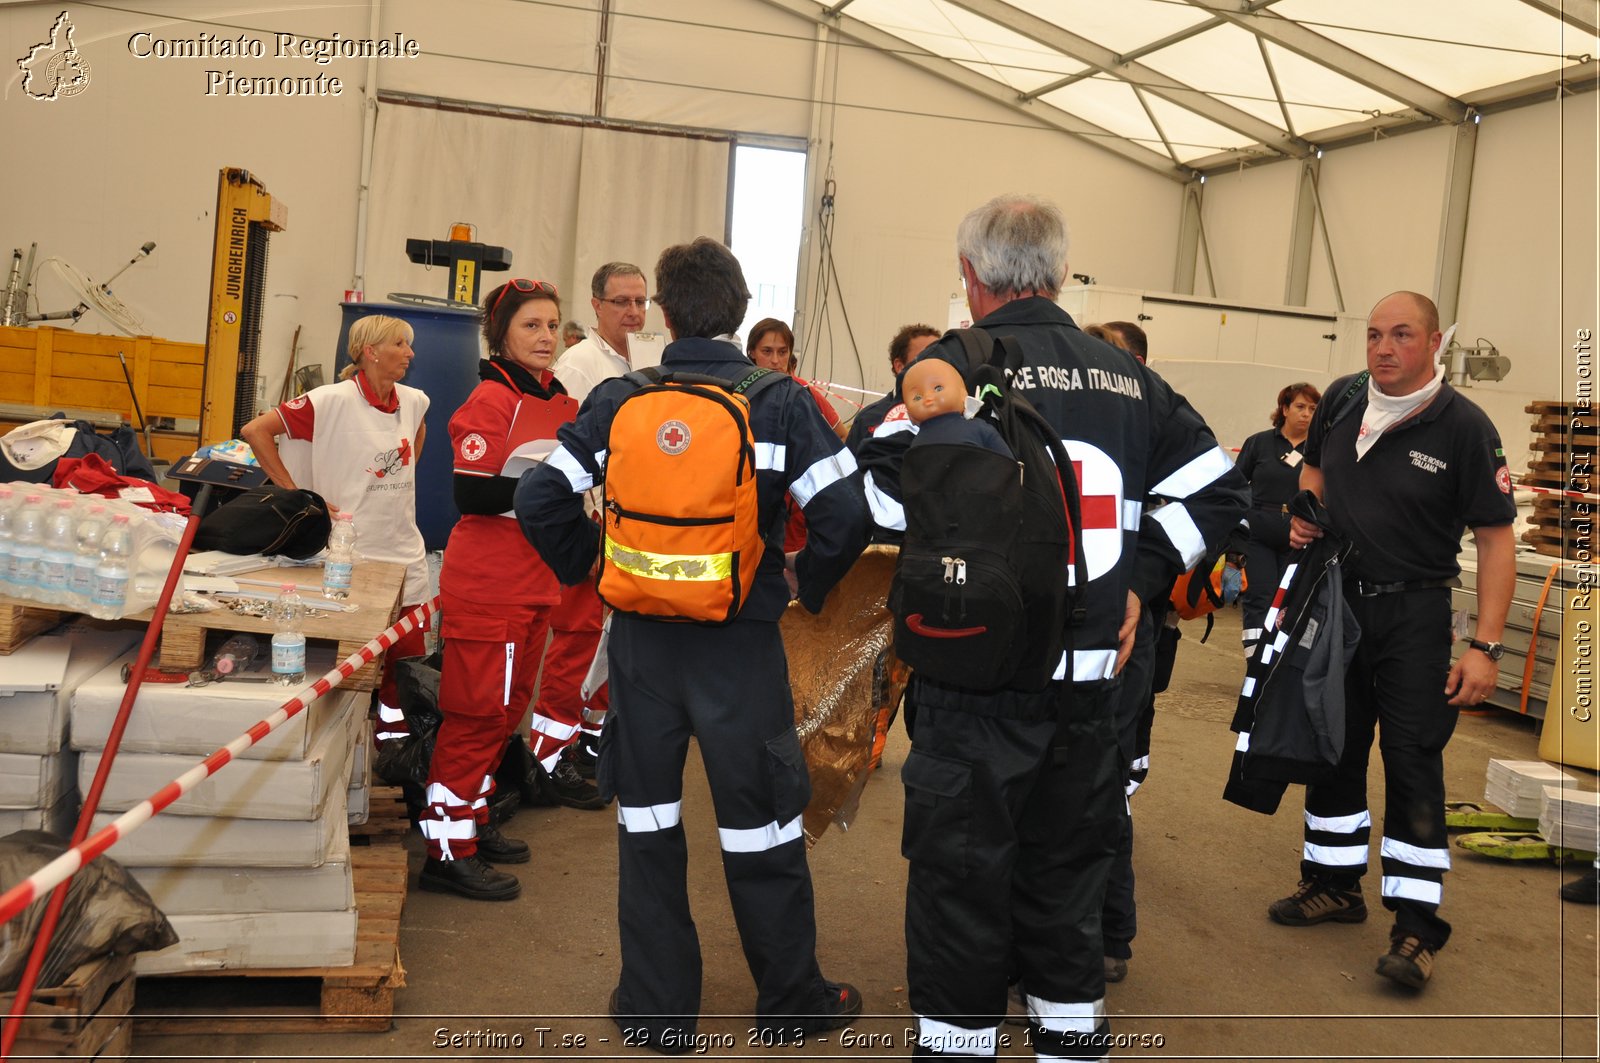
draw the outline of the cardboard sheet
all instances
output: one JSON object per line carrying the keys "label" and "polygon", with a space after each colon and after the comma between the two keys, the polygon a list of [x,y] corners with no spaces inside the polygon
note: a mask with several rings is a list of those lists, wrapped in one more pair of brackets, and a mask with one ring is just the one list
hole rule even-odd
{"label": "cardboard sheet", "polygon": [[[146,682],[141,688],[122,741],[122,753],[178,753],[205,756],[245,732],[250,726],[271,714],[298,691],[268,683],[221,682],[202,687]],[[130,653],[101,670],[78,687],[72,702],[70,740],[74,750],[101,750],[126,688],[120,674],[122,663],[133,661]],[[343,719],[345,704],[368,695],[339,688],[317,701],[240,755],[243,759],[266,760],[304,759],[325,727],[334,719]]]}
{"label": "cardboard sheet", "polygon": [[[323,729],[304,760],[233,760],[163,811],[162,815],[239,817],[248,819],[311,820],[325,807],[332,788],[346,789],[351,760],[352,720],[359,707],[348,699],[340,699],[342,716]],[[98,809],[119,812],[133,807],[196,764],[200,758],[190,754],[120,753],[114,761]],[[80,793],[87,793],[103,756],[99,750],[80,754],[78,781]],[[4,771],[4,757],[0,755],[0,774]]]}
{"label": "cardboard sheet", "polygon": [[[166,866],[279,867],[320,867],[336,848],[338,836],[348,834],[344,788],[333,790],[318,820],[304,821],[158,815],[111,848],[110,855],[128,867]],[[102,812],[95,815],[92,829],[99,830],[120,814]]]}
{"label": "cardboard sheet", "polygon": [[319,868],[173,867],[130,867],[131,875],[144,887],[161,910],[170,917],[178,915],[224,915],[257,912],[324,912],[348,911],[355,906],[348,836],[340,832],[335,838],[335,848]]}

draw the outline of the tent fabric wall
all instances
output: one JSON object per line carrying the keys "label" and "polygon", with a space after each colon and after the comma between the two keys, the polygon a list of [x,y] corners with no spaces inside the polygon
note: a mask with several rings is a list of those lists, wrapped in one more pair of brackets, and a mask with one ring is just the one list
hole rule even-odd
{"label": "tent fabric wall", "polygon": [[814,33],[806,22],[751,0],[702,0],[664,5],[657,0],[613,0],[603,115],[610,119],[803,138],[809,133]]}
{"label": "tent fabric wall", "polygon": [[[830,82],[821,140],[813,148],[813,163],[835,181],[834,259],[839,281],[825,318],[814,313],[821,266],[820,241],[813,236],[804,269],[808,294],[803,307],[801,374],[881,392],[893,381],[886,357],[889,340],[901,325],[918,321],[944,328],[951,296],[960,292],[955,245],[956,227],[966,212],[1001,192],[1031,192],[1050,197],[1063,209],[1071,238],[1068,267],[1124,286],[1162,288],[1170,284],[1182,186],[1081,141],[1030,123],[1023,117],[891,57],[861,47],[840,47],[836,87]],[[815,224],[819,203],[807,204],[808,224]],[[848,309],[853,345],[841,309]]]}
{"label": "tent fabric wall", "polygon": [[[564,314],[587,325],[594,321],[588,303],[589,281],[595,267],[614,259],[636,262],[649,276],[660,248],[704,234],[722,239],[727,197],[728,142],[650,134],[405,105],[380,107],[374,158],[374,182],[367,248],[369,299],[377,300],[394,291],[436,296],[446,295],[449,270],[410,263],[403,254],[406,238],[444,238],[452,221],[476,223],[478,241],[512,250],[512,270],[482,276],[484,293],[515,275],[551,280],[562,293]],[[646,328],[662,328],[658,310],[652,307]]]}

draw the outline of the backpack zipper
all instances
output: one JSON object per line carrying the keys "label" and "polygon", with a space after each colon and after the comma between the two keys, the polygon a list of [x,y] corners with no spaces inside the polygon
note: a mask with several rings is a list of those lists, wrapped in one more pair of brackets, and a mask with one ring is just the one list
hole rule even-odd
{"label": "backpack zipper", "polygon": [[611,515],[613,525],[620,527],[623,517],[668,526],[701,526],[734,523],[734,515],[703,518],[699,517],[677,517],[633,511],[624,509],[614,500],[608,499],[604,505]]}

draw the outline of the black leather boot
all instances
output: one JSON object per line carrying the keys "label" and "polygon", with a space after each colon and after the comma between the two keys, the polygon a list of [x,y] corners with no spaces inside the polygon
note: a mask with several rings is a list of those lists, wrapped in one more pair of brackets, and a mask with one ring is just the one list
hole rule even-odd
{"label": "black leather boot", "polygon": [[528,862],[531,857],[530,847],[523,841],[506,837],[494,825],[483,825],[478,828],[477,843],[477,853],[492,864],[519,864]]}
{"label": "black leather boot", "polygon": [[480,853],[470,857],[451,860],[426,859],[417,884],[424,890],[454,894],[476,900],[510,900],[520,895],[520,882],[515,876],[493,869]]}

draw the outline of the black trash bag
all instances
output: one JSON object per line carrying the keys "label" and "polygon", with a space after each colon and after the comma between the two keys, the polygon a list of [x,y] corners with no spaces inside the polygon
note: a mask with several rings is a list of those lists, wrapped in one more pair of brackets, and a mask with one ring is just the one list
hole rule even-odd
{"label": "black trash bag", "polygon": [[[75,969],[98,957],[164,949],[178,942],[179,936],[145,890],[115,860],[102,855],[72,877],[57,928],[38,976],[37,989],[61,986]],[[22,830],[0,838],[0,890],[9,889],[67,851],[69,845],[55,833],[38,830]],[[19,985],[48,903],[48,894],[34,901],[18,916],[0,926],[0,991],[13,992]]]}
{"label": "black trash bag", "polygon": [[541,781],[546,773],[534,756],[523,734],[519,732],[510,736],[500,762],[494,773],[495,789],[490,806],[490,822],[497,825],[509,819],[519,807],[551,805],[555,803],[546,792],[547,786]]}
{"label": "black trash bag", "polygon": [[398,700],[410,732],[405,738],[387,740],[381,744],[373,765],[374,772],[387,783],[401,788],[411,820],[415,825],[426,802],[425,791],[438,729],[442,719],[438,704],[442,652],[437,650],[428,656],[399,659],[394,665]]}
{"label": "black trash bag", "polygon": [[[437,650],[429,656],[400,659],[396,664],[397,695],[410,732],[406,738],[389,740],[381,745],[372,769],[388,784],[401,787],[411,821],[416,824],[426,804],[426,786],[442,714],[437,706],[443,654]],[[511,818],[518,807],[553,804],[540,780],[544,773],[532,754],[522,733],[512,735],[494,773],[496,788],[490,804],[490,822],[497,825]]]}

